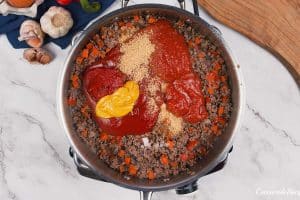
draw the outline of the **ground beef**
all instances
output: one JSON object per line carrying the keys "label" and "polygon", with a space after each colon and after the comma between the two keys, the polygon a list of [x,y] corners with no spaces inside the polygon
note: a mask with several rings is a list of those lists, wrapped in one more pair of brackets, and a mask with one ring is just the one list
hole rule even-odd
{"label": "ground beef", "polygon": [[[220,51],[216,46],[197,30],[192,27],[188,21],[183,21],[174,19],[169,20],[177,31],[183,35],[188,43],[194,70],[199,76],[202,82],[203,88],[203,93],[205,97],[208,114],[208,118],[201,122],[196,124],[191,124],[185,123],[183,132],[172,136],[164,134],[163,127],[156,125],[152,132],[141,135],[129,135],[121,137],[112,136],[102,132],[92,118],[92,111],[88,106],[81,86],[82,82],[82,74],[86,68],[95,61],[104,57],[106,53],[118,43],[121,37],[145,27],[149,24],[161,17],[156,17],[146,14],[140,14],[142,15],[117,19],[108,26],[101,27],[99,33],[95,34],[86,45],[89,52],[88,56],[84,55],[82,51],[78,56],[74,64],[71,74],[70,86],[68,92],[68,102],[73,120],[74,129],[98,156],[102,160],[109,166],[123,174],[126,179],[132,176],[151,179],[158,178],[168,181],[170,177],[179,173],[191,173],[190,168],[207,154],[212,147],[215,140],[224,130],[227,125],[231,110],[231,93],[228,83],[226,67]],[[218,67],[217,74],[220,79],[213,92],[210,91],[211,87],[207,77],[209,73],[216,71]],[[95,54],[93,48],[98,48]]]}

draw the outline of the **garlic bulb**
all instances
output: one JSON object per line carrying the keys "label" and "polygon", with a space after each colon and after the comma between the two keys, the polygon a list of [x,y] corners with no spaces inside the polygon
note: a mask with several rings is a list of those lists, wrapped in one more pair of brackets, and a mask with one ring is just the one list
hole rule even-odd
{"label": "garlic bulb", "polygon": [[49,10],[41,17],[40,21],[42,30],[46,33],[51,37],[54,38],[58,38],[66,35],[69,31],[73,25],[73,20],[71,16],[70,12],[63,8],[61,7],[53,6],[49,8]]}
{"label": "garlic bulb", "polygon": [[40,24],[35,21],[31,20],[27,20],[23,22],[20,28],[20,35],[18,39],[19,41],[23,41],[25,40],[28,45],[32,47],[40,47],[43,45],[44,39],[44,33],[42,32]]}

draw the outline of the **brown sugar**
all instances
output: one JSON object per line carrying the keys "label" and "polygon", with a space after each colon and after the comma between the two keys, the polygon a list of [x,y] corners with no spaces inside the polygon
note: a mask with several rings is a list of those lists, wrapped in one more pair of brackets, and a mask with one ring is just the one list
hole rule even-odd
{"label": "brown sugar", "polygon": [[134,38],[126,43],[121,44],[120,53],[121,51],[122,55],[120,59],[119,68],[122,72],[128,75],[133,80],[137,82],[141,81],[144,78],[149,76],[149,62],[151,55],[154,51],[155,49],[155,45],[151,43],[149,33],[144,33],[138,35]]}
{"label": "brown sugar", "polygon": [[177,117],[170,112],[166,109],[166,104],[162,104],[161,106],[161,110],[158,117],[158,122],[161,123],[165,123],[169,130],[171,134],[177,134],[183,130],[183,119],[179,117]]}

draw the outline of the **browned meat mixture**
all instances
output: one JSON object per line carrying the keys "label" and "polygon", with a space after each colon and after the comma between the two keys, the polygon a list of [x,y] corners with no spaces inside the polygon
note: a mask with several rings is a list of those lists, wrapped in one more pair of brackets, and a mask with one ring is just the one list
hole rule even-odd
{"label": "browned meat mixture", "polygon": [[[194,165],[198,160],[204,157],[212,146],[214,141],[224,130],[230,117],[231,107],[231,92],[228,83],[226,66],[218,48],[204,36],[192,27],[187,21],[175,20],[170,21],[175,29],[184,36],[189,47],[190,54],[192,58],[193,68],[201,79],[208,113],[208,118],[201,122],[196,124],[185,123],[182,133],[173,135],[169,135],[163,134],[165,127],[155,126],[152,132],[147,133],[143,135],[129,135],[121,137],[115,137],[101,131],[95,122],[92,117],[92,111],[88,106],[82,90],[82,73],[90,64],[99,59],[103,58],[108,51],[121,41],[125,40],[136,31],[147,26],[162,17],[156,17],[145,14],[116,20],[109,25],[99,29],[99,33],[93,36],[76,59],[70,80],[69,95],[67,99],[73,119],[74,128],[81,137],[99,157],[103,161],[112,168],[127,176],[134,176],[151,179],[160,178],[167,178],[182,172],[188,173],[190,167]],[[217,76],[212,81],[212,74]]]}

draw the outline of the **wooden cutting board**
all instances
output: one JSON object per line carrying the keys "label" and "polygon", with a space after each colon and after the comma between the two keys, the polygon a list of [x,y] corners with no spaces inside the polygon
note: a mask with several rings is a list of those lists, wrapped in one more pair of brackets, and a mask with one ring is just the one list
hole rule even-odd
{"label": "wooden cutting board", "polygon": [[271,52],[282,61],[295,78],[299,85],[300,83],[300,0],[197,0],[199,5],[207,11],[212,16],[216,19],[246,36]]}

